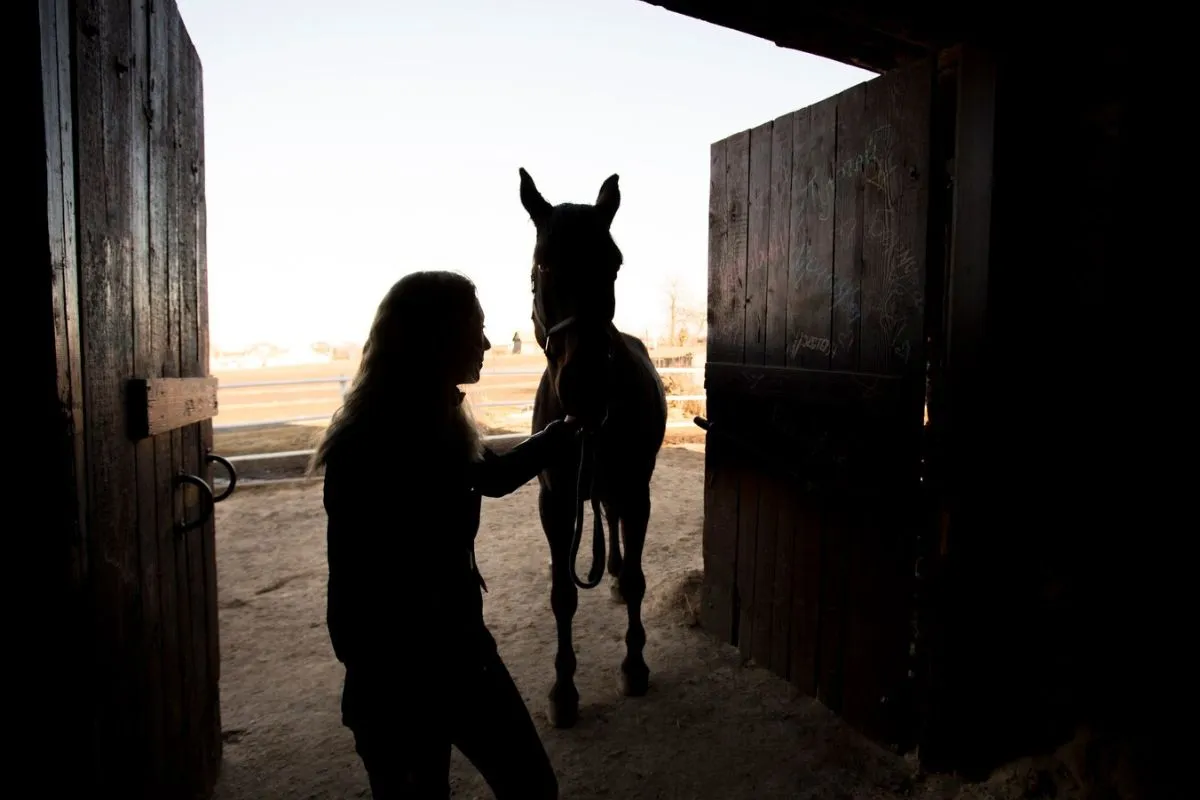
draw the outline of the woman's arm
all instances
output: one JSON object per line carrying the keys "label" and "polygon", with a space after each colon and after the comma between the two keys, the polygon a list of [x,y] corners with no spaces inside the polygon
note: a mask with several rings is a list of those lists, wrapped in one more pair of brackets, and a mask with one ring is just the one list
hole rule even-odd
{"label": "woman's arm", "polygon": [[472,466],[472,486],[485,496],[496,498],[509,494],[533,478],[557,457],[566,453],[573,448],[578,427],[573,419],[553,421],[544,429],[501,456],[486,450],[484,460]]}

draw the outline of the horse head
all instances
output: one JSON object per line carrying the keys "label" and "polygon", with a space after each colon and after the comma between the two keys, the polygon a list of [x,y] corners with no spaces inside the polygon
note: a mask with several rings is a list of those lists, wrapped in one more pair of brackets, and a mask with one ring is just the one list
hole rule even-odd
{"label": "horse head", "polygon": [[537,230],[531,274],[534,331],[537,341],[546,354],[554,391],[564,412],[592,422],[603,416],[608,394],[608,365],[614,343],[615,282],[623,257],[609,230],[621,202],[616,173],[603,182],[594,204],[564,203],[552,206],[540,193],[529,174],[521,168],[520,199]]}

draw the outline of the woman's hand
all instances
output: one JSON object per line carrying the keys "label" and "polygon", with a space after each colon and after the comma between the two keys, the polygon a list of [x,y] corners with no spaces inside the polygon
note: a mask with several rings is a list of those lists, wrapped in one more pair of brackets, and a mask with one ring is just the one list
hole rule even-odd
{"label": "woman's hand", "polygon": [[565,439],[576,440],[582,436],[585,428],[584,423],[577,417],[573,415],[568,415],[558,422],[558,426],[562,429],[562,434]]}
{"label": "woman's hand", "polygon": [[582,431],[583,426],[576,416],[567,416],[563,418],[551,421],[541,433],[556,439],[571,440]]}

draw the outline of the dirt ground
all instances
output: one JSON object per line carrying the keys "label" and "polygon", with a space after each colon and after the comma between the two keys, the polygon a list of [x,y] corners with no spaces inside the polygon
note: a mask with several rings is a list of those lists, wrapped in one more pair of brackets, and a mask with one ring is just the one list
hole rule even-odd
{"label": "dirt ground", "polygon": [[[653,486],[654,506],[647,549],[646,657],[652,671],[650,694],[640,699],[623,698],[616,687],[625,630],[625,609],[611,602],[606,586],[582,594],[575,624],[581,718],[575,729],[555,730],[546,721],[544,699],[552,680],[555,628],[549,605],[548,555],[537,520],[535,482],[502,500],[486,500],[477,554],[490,590],[485,599],[487,621],[536,721],[559,777],[562,798],[703,798],[771,800],[778,798],[1024,798],[1054,791],[1059,799],[1072,796],[1070,775],[1052,762],[1025,762],[1000,771],[987,784],[961,785],[950,777],[917,777],[911,762],[863,741],[818,703],[797,696],[784,681],[741,661],[736,649],[719,644],[694,626],[701,555],[703,456],[698,447],[665,447]],[[222,663],[221,685],[225,756],[215,800],[370,798],[365,775],[338,713],[342,670],[332,653],[324,626],[325,548],[320,483],[248,487],[217,507]],[[455,752],[451,777],[455,798],[491,798],[491,794],[468,762]]]}

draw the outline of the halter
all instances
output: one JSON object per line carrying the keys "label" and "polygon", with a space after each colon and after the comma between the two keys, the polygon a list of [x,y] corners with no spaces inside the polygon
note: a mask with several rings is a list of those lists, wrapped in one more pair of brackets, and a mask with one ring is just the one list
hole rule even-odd
{"label": "halter", "polygon": [[[575,517],[569,555],[569,571],[573,582],[578,588],[589,589],[596,587],[602,581],[606,555],[606,547],[600,502],[595,491],[595,466],[597,446],[596,434],[603,430],[608,421],[611,392],[605,391],[604,413],[599,424],[595,426],[584,426],[579,461],[577,469]],[[586,581],[579,577],[576,566],[577,555],[582,542],[585,501],[589,496],[593,514],[593,562]],[[578,323],[578,315],[570,315],[547,329],[534,302],[533,319],[543,330],[547,346],[551,337]],[[611,367],[613,355],[613,347],[610,339],[606,360],[607,383],[611,384]]]}
{"label": "halter", "polygon": [[572,315],[565,318],[553,326],[547,329],[545,327],[544,321],[541,320],[535,308],[534,313],[535,318],[545,331],[545,335],[547,339],[552,335],[559,333],[568,328],[575,323],[577,319],[576,315]]}

